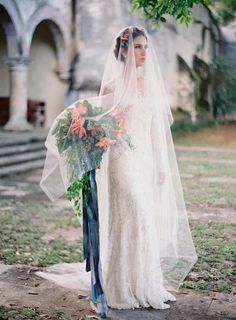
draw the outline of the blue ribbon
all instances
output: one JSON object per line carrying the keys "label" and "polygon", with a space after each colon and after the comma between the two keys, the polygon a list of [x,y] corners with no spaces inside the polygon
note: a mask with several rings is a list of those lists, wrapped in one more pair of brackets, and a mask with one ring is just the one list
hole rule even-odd
{"label": "blue ribbon", "polygon": [[86,272],[91,271],[92,302],[98,305],[99,315],[102,318],[107,318],[108,309],[106,297],[103,285],[102,274],[102,268],[100,258],[99,228],[99,215],[98,208],[97,191],[97,187],[95,175],[96,170],[94,169],[86,173],[89,177],[88,185],[90,190],[82,190],[83,204],[83,249],[84,259],[86,259]]}

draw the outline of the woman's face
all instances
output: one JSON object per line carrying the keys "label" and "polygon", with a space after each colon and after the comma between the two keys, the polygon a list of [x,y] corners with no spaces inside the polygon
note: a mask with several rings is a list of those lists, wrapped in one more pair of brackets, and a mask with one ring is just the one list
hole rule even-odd
{"label": "woman's face", "polygon": [[147,45],[147,41],[145,37],[143,36],[139,36],[134,38],[134,48],[135,56],[136,66],[139,67],[144,65],[146,58]]}

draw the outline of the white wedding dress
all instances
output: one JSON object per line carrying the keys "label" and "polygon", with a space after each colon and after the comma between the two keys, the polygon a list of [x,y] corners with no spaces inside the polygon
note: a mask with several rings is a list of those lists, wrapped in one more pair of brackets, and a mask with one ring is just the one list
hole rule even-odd
{"label": "white wedding dress", "polygon": [[119,309],[131,309],[150,306],[156,309],[165,309],[171,306],[164,302],[168,300],[175,302],[176,298],[164,288],[162,272],[160,265],[160,258],[158,252],[158,240],[154,214],[156,212],[158,204],[153,191],[154,176],[151,137],[151,130],[152,112],[144,112],[147,106],[151,107],[151,104],[143,103],[146,98],[140,95],[137,103],[129,114],[127,123],[129,124],[128,130],[132,132],[133,142],[135,146],[135,150],[122,150],[118,158],[110,160],[108,169],[109,197],[108,250],[106,262],[103,266],[103,277],[108,306]]}
{"label": "white wedding dress", "polygon": [[[101,88],[98,96],[78,100],[64,110],[55,120],[45,142],[47,153],[40,186],[53,202],[65,193],[70,185],[92,170],[96,171],[97,193],[92,192],[93,202],[96,206],[94,213],[98,213],[99,223],[94,219],[88,223],[88,228],[94,228],[95,232],[89,233],[91,281],[88,281],[88,261],[85,269],[78,268],[78,274],[72,276],[81,280],[77,282],[92,288],[92,301],[102,308],[102,314],[106,313],[106,300],[109,307],[120,309],[131,309],[150,306],[156,309],[165,309],[170,307],[167,301],[176,301],[175,297],[168,291],[177,291],[189,271],[196,261],[197,257],[190,230],[170,127],[174,121],[172,115],[154,46],[145,29],[131,26],[118,33],[111,45],[101,82]],[[90,153],[88,139],[77,139],[86,133],[82,128],[84,122],[80,118],[83,114],[85,119],[99,120],[97,131],[101,129],[107,139],[102,141],[103,146],[112,144],[103,154],[101,163],[97,164],[94,152]],[[141,31],[142,41],[147,40],[148,48],[146,52],[145,65],[138,66],[136,53],[142,46],[147,47],[143,42],[138,49],[134,40]],[[124,126],[135,149],[125,148],[119,144],[125,144],[127,135],[122,133],[120,143],[114,143],[114,130],[119,136]],[[112,121],[113,114],[124,112],[129,109],[122,122]],[[144,96],[139,92],[140,88],[145,92]],[[73,208],[77,211],[75,203]]]}

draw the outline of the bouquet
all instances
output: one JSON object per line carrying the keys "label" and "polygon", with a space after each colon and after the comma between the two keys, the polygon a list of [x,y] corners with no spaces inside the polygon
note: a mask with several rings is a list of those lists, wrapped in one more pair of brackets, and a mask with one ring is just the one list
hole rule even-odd
{"label": "bouquet", "polygon": [[103,154],[110,146],[125,142],[132,148],[132,144],[125,130],[125,113],[129,110],[129,106],[121,110],[115,109],[108,113],[104,113],[104,108],[94,106],[87,100],[77,101],[72,107],[66,109],[59,118],[56,119],[56,123],[52,129],[52,134],[55,138],[58,151],[61,157],[65,159],[67,170],[67,177],[69,182],[69,186],[66,194],[68,199],[72,201],[75,212],[81,224],[81,217],[82,213],[80,208],[81,194],[81,190],[89,191],[88,182],[89,177],[85,173],[95,168],[100,168]]}

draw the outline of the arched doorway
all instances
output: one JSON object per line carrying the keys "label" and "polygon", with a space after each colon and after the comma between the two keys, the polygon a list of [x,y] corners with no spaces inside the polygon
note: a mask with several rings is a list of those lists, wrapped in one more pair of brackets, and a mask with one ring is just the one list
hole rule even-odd
{"label": "arched doorway", "polygon": [[64,101],[66,92],[68,88],[68,83],[60,78],[58,74],[58,69],[56,41],[60,41],[60,34],[58,28],[55,23],[49,20],[43,20],[35,29],[30,49],[30,58],[31,62],[29,66],[28,79],[28,96],[30,100],[35,100],[45,102],[45,127],[48,128],[52,123],[54,119],[64,108]]}

